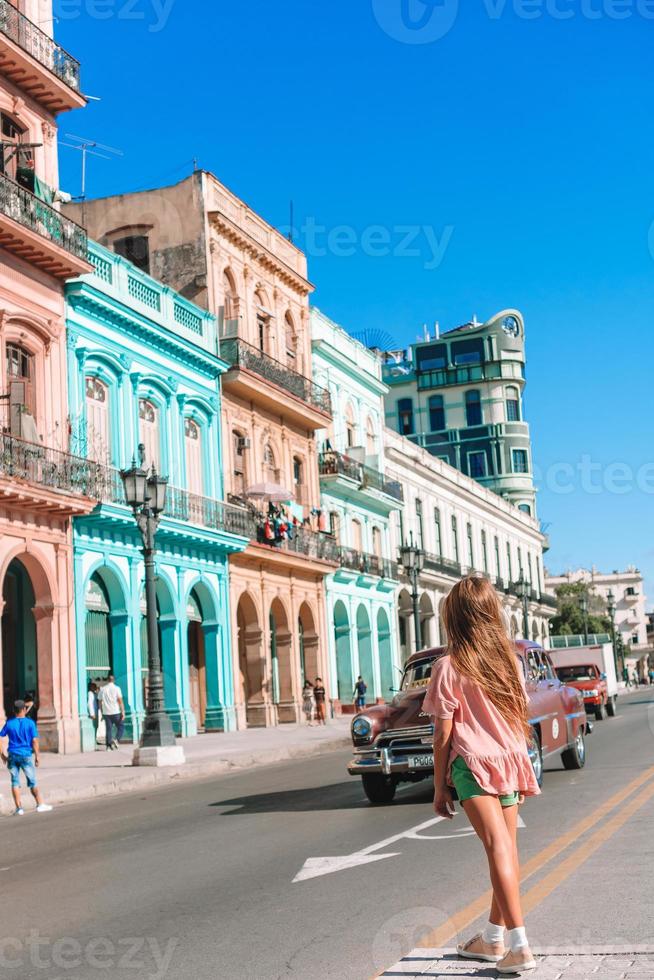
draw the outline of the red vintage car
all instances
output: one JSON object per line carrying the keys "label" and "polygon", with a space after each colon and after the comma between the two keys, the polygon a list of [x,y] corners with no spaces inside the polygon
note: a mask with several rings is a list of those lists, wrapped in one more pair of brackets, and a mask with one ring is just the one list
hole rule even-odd
{"label": "red vintage car", "polygon": [[[405,666],[400,689],[390,704],[372,706],[353,718],[351,729],[355,755],[348,766],[350,775],[361,776],[365,793],[373,804],[388,804],[393,800],[397,785],[402,782],[417,782],[433,775],[433,725],[430,717],[421,712],[434,661],[445,653],[444,647],[413,654]],[[530,755],[538,783],[542,783],[544,761],[559,754],[566,769],[582,769],[586,756],[585,735],[593,731],[580,692],[563,684],[557,677],[548,653],[537,644],[525,641],[516,641],[516,651],[525,675],[529,701],[529,716],[533,734]]]}

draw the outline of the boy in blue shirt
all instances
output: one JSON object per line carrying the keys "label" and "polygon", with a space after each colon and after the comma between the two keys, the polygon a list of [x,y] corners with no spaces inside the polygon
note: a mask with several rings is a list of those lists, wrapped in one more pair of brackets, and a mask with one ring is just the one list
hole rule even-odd
{"label": "boy in blue shirt", "polygon": [[16,808],[15,815],[24,815],[21,799],[20,780],[20,771],[24,772],[28,786],[37,804],[37,812],[46,812],[52,810],[52,806],[44,803],[37,785],[35,767],[39,766],[39,737],[37,727],[33,720],[27,717],[27,709],[24,700],[17,700],[14,704],[14,717],[6,722],[0,733],[0,739],[8,737],[8,749],[6,754],[0,750],[0,757],[10,771],[12,793]]}

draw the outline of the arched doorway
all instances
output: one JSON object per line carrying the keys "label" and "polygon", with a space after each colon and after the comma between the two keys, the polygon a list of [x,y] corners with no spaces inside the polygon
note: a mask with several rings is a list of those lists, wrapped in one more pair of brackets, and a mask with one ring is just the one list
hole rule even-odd
{"label": "arched doorway", "polygon": [[372,642],[370,619],[366,607],[362,604],[358,607],[356,620],[357,632],[357,641],[359,661],[359,673],[367,686],[367,701],[374,703],[375,699],[374,687],[375,683]]}
{"label": "arched doorway", "polygon": [[433,604],[431,598],[428,593],[423,592],[420,598],[420,614],[421,636],[420,649],[428,649],[432,644],[432,624],[434,616]]}
{"label": "arched doorway", "polygon": [[318,638],[315,626],[315,619],[309,603],[305,602],[300,607],[298,619],[298,630],[300,661],[301,681],[302,687],[307,679],[313,684],[320,671],[318,660],[318,651],[319,647]]}
{"label": "arched doorway", "polygon": [[189,595],[186,608],[187,624],[187,652],[189,679],[189,701],[191,710],[195,717],[198,731],[204,730],[207,705],[206,656],[203,627],[203,614],[197,593],[194,588]]}
{"label": "arched doorway", "polygon": [[398,622],[400,653],[403,665],[407,661],[408,657],[414,652],[411,641],[412,632],[411,619],[413,614],[411,597],[407,590],[403,589],[400,593],[398,599]]}
{"label": "arched doorway", "polygon": [[255,604],[249,593],[243,593],[238,601],[237,614],[238,650],[240,699],[245,706],[247,727],[261,727],[267,724],[264,691],[264,661],[262,647],[262,630]]}
{"label": "arched doorway", "polygon": [[269,648],[271,667],[272,699],[277,708],[277,718],[279,722],[295,722],[299,720],[298,711],[298,705],[294,697],[293,683],[291,635],[289,628],[288,619],[283,603],[277,598],[271,604],[269,615]]}
{"label": "arched doorway", "polygon": [[392,689],[397,687],[397,679],[394,675],[394,669],[389,618],[385,610],[379,609],[377,616],[377,626],[380,669],[381,697],[385,700],[390,700],[392,696]]}
{"label": "arched doorway", "polygon": [[340,600],[335,603],[334,610],[334,630],[336,657],[337,679],[337,695],[341,705],[351,705],[354,682],[352,668],[352,658],[350,636],[350,624],[345,604]]}
{"label": "arched doorway", "polygon": [[29,574],[20,560],[14,558],[8,567],[3,586],[2,650],[3,703],[5,716],[10,717],[13,712],[13,702],[28,692],[33,692],[36,700],[32,716],[38,711],[39,673],[36,624],[34,616],[35,594]]}

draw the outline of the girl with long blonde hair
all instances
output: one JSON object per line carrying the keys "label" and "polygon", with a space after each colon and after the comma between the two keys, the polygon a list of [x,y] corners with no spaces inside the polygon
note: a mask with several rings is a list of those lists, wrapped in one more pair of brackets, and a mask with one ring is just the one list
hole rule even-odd
{"label": "girl with long blonde hair", "polygon": [[469,575],[456,584],[442,604],[442,618],[447,637],[446,654],[435,663],[422,710],[434,717],[434,807],[437,814],[450,820],[454,814],[452,786],[484,848],[488,859],[493,895],[489,919],[483,932],[456,947],[461,957],[495,963],[500,974],[516,974],[537,968],[528,945],[520,900],[517,828],[518,806],[526,796],[540,793],[528,754],[527,741],[530,735],[523,670],[505,627],[500,602],[489,580]]}

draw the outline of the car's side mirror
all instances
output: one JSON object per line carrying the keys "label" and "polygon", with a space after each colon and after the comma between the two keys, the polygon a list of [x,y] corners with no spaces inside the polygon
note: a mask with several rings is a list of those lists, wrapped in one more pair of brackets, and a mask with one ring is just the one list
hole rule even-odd
{"label": "car's side mirror", "polygon": [[389,690],[390,692],[395,694],[400,693],[400,690],[393,687],[390,687]]}
{"label": "car's side mirror", "polygon": [[602,680],[606,680],[607,678],[607,674],[604,672],[603,671],[600,675],[600,677]]}

